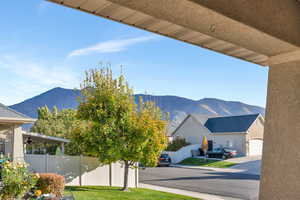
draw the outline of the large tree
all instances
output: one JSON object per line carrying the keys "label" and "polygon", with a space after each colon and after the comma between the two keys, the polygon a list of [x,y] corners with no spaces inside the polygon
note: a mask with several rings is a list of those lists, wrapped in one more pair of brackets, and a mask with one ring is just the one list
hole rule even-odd
{"label": "large tree", "polygon": [[86,153],[98,157],[101,163],[108,164],[119,161],[123,162],[125,167],[124,174],[124,185],[123,190],[128,190],[128,172],[130,167],[135,167],[137,162],[140,162],[146,166],[155,166],[160,153],[167,145],[166,130],[167,122],[163,119],[163,115],[157,106],[150,102],[145,103],[141,102],[138,107],[135,103],[132,89],[130,88],[122,75],[114,79],[111,69],[103,69],[99,70],[91,70],[86,72],[86,76],[81,86],[82,94],[83,95],[78,108],[78,118],[90,122],[85,132],[81,132],[76,136],[83,146]]}

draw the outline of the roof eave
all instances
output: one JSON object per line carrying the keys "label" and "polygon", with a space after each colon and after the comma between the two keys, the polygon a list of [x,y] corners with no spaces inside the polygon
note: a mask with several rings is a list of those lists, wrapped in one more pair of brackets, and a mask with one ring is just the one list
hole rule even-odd
{"label": "roof eave", "polygon": [[27,118],[6,118],[0,117],[0,123],[9,123],[24,124],[30,124],[35,122],[36,120],[37,119]]}
{"label": "roof eave", "polygon": [[55,142],[65,143],[69,143],[71,141],[68,139],[57,137],[44,135],[37,133],[27,132],[23,132],[23,136],[37,138],[44,140],[47,140]]}

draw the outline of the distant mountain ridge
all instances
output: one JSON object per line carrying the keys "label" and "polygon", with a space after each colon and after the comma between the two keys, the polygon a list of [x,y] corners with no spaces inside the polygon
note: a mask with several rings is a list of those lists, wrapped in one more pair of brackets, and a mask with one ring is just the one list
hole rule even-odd
{"label": "distant mountain ridge", "polygon": [[[172,119],[175,127],[185,116],[189,114],[214,115],[219,115],[223,116],[236,115],[252,114],[259,113],[263,115],[265,114],[265,109],[261,107],[245,104],[241,102],[230,101],[226,101],[218,99],[210,98],[206,98],[199,100],[193,100],[181,97],[175,96],[158,96],[139,94],[135,94],[136,102],[138,102],[138,97],[142,97],[145,101],[154,101],[160,107],[162,111],[170,113],[171,121]],[[43,93],[32,98],[26,100],[20,103],[10,106],[12,108],[28,116],[33,118],[37,118],[37,109],[43,106],[47,106],[51,109],[56,106],[60,109],[64,109],[69,108],[76,109],[78,105],[77,98],[81,95],[80,90],[66,89],[57,87]]]}

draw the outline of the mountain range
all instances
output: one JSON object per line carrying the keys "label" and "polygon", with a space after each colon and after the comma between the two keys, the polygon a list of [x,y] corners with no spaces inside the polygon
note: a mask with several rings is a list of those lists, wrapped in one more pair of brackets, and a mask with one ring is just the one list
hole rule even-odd
{"label": "mountain range", "polygon": [[[212,98],[206,98],[198,100],[193,100],[186,98],[175,96],[156,96],[152,95],[136,94],[135,97],[137,103],[140,96],[145,101],[154,101],[159,106],[162,111],[170,113],[170,117],[172,121],[171,125],[172,129],[188,114],[213,115],[219,115],[223,116],[238,115],[250,114],[259,113],[263,115],[265,114],[265,109],[261,107],[257,106],[250,105],[240,102],[230,101],[226,101],[218,99]],[[76,109],[78,105],[78,97],[81,95],[80,90],[68,89],[57,87],[43,93],[32,98],[26,100],[20,103],[10,106],[12,108],[28,116],[33,118],[37,118],[37,109],[43,106],[47,106],[51,109],[56,106],[60,109],[64,109],[69,108]]]}

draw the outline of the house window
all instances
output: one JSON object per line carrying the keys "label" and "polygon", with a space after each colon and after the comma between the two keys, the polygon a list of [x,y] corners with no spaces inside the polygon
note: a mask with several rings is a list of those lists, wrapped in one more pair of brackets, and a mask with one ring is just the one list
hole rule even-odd
{"label": "house window", "polygon": [[213,149],[213,141],[212,140],[208,140],[208,151],[212,151]]}
{"label": "house window", "polygon": [[233,147],[233,142],[231,140],[227,140],[226,146],[229,147]]}

